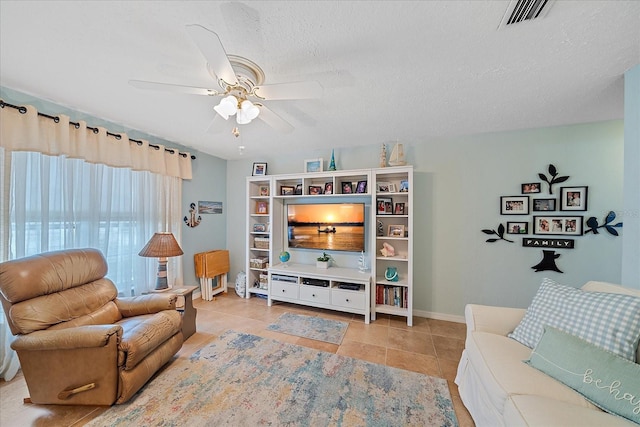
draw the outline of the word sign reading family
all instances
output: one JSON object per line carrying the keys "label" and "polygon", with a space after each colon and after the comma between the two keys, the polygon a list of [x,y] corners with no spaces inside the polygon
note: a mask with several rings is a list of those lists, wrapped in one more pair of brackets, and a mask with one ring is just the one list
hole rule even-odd
{"label": "word sign reading family", "polygon": [[548,247],[555,248],[574,249],[574,239],[554,239],[532,238],[522,238],[522,247]]}

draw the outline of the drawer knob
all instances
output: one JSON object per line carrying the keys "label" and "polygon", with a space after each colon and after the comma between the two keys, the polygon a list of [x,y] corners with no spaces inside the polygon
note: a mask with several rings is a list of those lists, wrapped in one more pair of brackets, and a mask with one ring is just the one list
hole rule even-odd
{"label": "drawer knob", "polygon": [[347,297],[346,302],[350,302],[348,298]]}
{"label": "drawer knob", "polygon": [[312,294],[312,297],[316,297],[316,295],[314,294]]}
{"label": "drawer knob", "polygon": [[286,290],[282,289],[282,292],[285,293],[285,291]]}

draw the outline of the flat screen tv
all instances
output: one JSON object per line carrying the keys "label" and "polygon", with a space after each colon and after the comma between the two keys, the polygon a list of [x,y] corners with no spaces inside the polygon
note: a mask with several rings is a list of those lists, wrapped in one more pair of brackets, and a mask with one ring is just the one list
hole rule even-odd
{"label": "flat screen tv", "polygon": [[359,252],[364,251],[365,229],[365,203],[315,203],[313,204],[287,204],[288,248],[295,248]]}

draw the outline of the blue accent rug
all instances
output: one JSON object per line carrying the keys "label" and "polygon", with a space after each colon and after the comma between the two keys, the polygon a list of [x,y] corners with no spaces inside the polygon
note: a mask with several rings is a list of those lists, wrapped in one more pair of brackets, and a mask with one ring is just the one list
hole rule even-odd
{"label": "blue accent rug", "polygon": [[281,315],[275,323],[268,326],[268,330],[274,331],[296,336],[337,344],[341,343],[348,327],[348,323],[339,321],[304,315],[289,313],[288,312]]}
{"label": "blue accent rug", "polygon": [[90,426],[126,426],[137,425],[170,426],[314,426],[458,426],[446,380],[273,340],[235,331],[228,331],[212,343],[196,352],[188,359],[176,359],[127,403],[113,406],[86,425]]}

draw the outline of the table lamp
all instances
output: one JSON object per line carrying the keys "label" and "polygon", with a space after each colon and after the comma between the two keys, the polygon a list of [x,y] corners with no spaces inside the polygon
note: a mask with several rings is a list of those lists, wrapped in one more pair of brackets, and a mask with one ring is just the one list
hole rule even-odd
{"label": "table lamp", "polygon": [[139,253],[140,256],[147,257],[158,257],[158,265],[157,278],[155,290],[163,290],[168,289],[167,276],[167,258],[170,257],[182,255],[184,253],[171,232],[156,232],[145,246]]}

